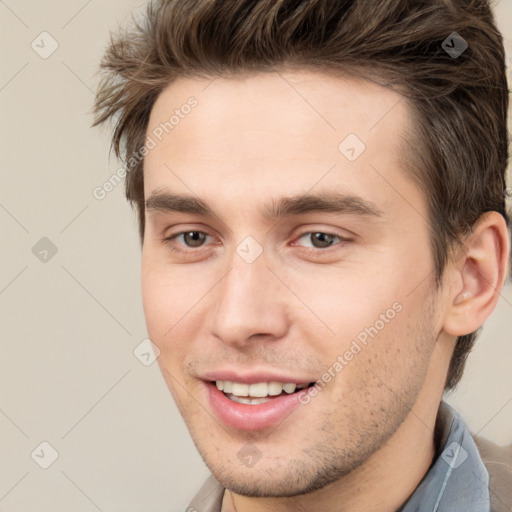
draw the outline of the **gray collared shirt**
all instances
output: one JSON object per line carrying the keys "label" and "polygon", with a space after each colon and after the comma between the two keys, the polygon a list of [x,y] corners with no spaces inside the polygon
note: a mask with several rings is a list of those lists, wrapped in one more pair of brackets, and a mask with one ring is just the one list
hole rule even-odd
{"label": "gray collared shirt", "polygon": [[[414,492],[398,512],[491,512],[488,471],[484,465],[469,429],[459,414],[445,402],[441,402],[436,422],[435,435],[436,454],[433,462],[428,471]],[[210,476],[188,507],[185,512],[221,512],[222,502],[225,489],[214,477]]]}

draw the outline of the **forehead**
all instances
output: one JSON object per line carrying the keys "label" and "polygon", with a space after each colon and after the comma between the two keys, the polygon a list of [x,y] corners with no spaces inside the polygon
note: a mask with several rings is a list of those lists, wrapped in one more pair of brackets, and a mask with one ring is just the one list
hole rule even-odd
{"label": "forehead", "polygon": [[[372,137],[380,137],[392,127],[399,128],[392,131],[391,136],[406,124],[408,116],[406,101],[398,93],[367,80],[341,76],[336,77],[318,72],[302,70],[298,71],[241,74],[237,76],[208,78],[179,78],[169,85],[158,97],[153,107],[148,125],[148,134],[173,117],[170,127],[177,139],[184,126],[189,126],[207,145],[209,138],[217,142],[223,134],[209,131],[216,124],[222,123],[226,133],[242,127],[244,132],[251,131],[257,138],[247,141],[246,148],[270,140],[275,132],[285,129],[291,135],[288,139],[280,141],[282,145],[301,139],[324,137],[326,144],[336,144],[340,138],[349,133],[356,133],[361,140],[371,142]],[[193,98],[198,104],[190,109],[187,104]],[[235,141],[231,132],[230,139],[234,142],[241,142],[243,133]],[[164,126],[164,137],[168,133]]]}
{"label": "forehead", "polygon": [[219,194],[248,193],[255,198],[258,194],[273,195],[279,190],[294,193],[304,193],[316,186],[338,187],[341,183],[347,192],[361,192],[362,188],[383,187],[385,181],[394,182],[399,189],[406,176],[403,170],[403,140],[409,132],[410,115],[408,102],[397,93],[367,80],[330,76],[319,72],[297,71],[246,74],[230,77],[177,79],[160,94],[152,109],[146,135],[154,141],[154,147],[145,158],[145,194],[147,198],[154,189],[166,186],[206,197],[214,190]]}

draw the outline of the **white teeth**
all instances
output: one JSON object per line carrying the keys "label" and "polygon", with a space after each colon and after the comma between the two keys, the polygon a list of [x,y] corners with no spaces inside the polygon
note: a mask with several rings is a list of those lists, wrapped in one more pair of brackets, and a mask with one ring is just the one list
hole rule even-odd
{"label": "white teeth", "polygon": [[[283,391],[290,394],[299,389],[307,388],[308,384],[283,383],[275,381],[247,384],[230,381],[225,381],[217,380],[216,385],[218,389],[226,394],[232,394],[233,396],[240,397],[263,398],[269,396],[279,396]],[[239,402],[243,404],[247,402]]]}
{"label": "white teeth", "polygon": [[268,384],[264,382],[260,383],[256,383],[249,386],[248,395],[252,397],[266,397],[268,393]]}
{"label": "white teeth", "polygon": [[244,396],[244,397],[249,395],[249,386],[248,384],[232,382],[232,388],[231,393],[237,396]]}
{"label": "white teeth", "polygon": [[276,396],[282,393],[283,387],[281,383],[277,382],[271,382],[269,383],[268,384],[268,394],[271,396]]}
{"label": "white teeth", "polygon": [[286,383],[283,387],[284,391],[289,394],[290,394],[294,392],[296,388],[296,384],[292,383]]}
{"label": "white teeth", "polygon": [[241,404],[254,405],[262,404],[267,402],[271,399],[267,398],[256,398],[238,397],[234,395],[231,394],[229,397],[231,400]]}

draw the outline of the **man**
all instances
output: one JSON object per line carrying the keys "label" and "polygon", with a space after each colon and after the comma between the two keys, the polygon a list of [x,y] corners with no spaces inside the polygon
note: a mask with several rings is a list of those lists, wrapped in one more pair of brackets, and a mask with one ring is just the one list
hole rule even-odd
{"label": "man", "polygon": [[441,399],[445,390],[456,387],[477,332],[494,309],[507,275],[510,247],[506,209],[507,113],[508,97],[502,40],[484,0],[378,0],[170,0],[150,3],[145,18],[112,40],[102,64],[105,74],[95,99],[96,125],[110,118],[114,123],[113,147],[127,164],[126,196],[138,209],[142,247],[142,292],[149,336],[160,351],[159,366],[198,449],[213,475],[187,509],[201,512],[316,511],[489,511],[491,497],[501,507],[500,491],[489,490],[488,474],[463,419]]}

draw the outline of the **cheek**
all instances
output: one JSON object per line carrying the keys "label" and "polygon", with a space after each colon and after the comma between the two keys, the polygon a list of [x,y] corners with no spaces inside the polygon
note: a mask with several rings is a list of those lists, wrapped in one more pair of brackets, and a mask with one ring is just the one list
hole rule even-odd
{"label": "cheek", "polygon": [[[363,268],[348,267],[340,268],[313,268],[306,271],[287,272],[286,282],[293,283],[292,289],[294,293],[305,305],[309,311],[306,315],[316,321],[317,327],[321,328],[321,333],[326,333],[328,337],[343,340],[348,340],[354,338],[366,328],[372,326],[384,314],[391,309],[389,316],[394,318],[393,304],[400,300],[401,294],[395,280],[389,281],[384,268],[379,269],[373,264],[373,271]],[[301,316],[293,318],[299,325],[304,323],[304,310],[300,307]],[[301,305],[297,299],[297,306]]]}
{"label": "cheek", "polygon": [[[340,380],[350,387],[363,389],[372,381],[374,387],[384,387],[386,382],[394,387],[408,378],[407,373],[416,369],[416,362],[422,365],[432,348],[432,313],[428,299],[428,283],[417,269],[401,265],[397,258],[391,258],[387,261],[375,262],[372,268],[361,269],[357,272],[350,272],[345,269],[327,273],[318,268],[317,274],[296,273],[288,276],[289,282],[294,282],[294,291],[306,304],[309,311],[301,310],[301,314],[294,317],[292,323],[301,326],[303,339],[315,340],[313,350],[324,362],[326,371],[342,376]],[[422,283],[412,292],[418,282]],[[422,337],[421,332],[428,333]]]}
{"label": "cheek", "polygon": [[160,252],[151,248],[150,243],[143,249],[141,269],[141,288],[144,311],[148,327],[161,339],[185,313],[187,308],[191,307],[190,303],[194,294],[194,288],[189,280],[187,285],[187,276],[185,272],[180,272],[166,261]]}
{"label": "cheek", "polygon": [[167,329],[169,328],[167,316],[163,313],[166,311],[169,298],[168,294],[164,293],[164,281],[159,277],[159,273],[146,260],[148,259],[143,257],[141,273],[141,288],[144,314],[149,335],[153,342],[158,342],[164,333],[163,329],[167,323]]}
{"label": "cheek", "polygon": [[183,301],[178,300],[179,290],[175,283],[171,287],[171,281],[165,267],[154,263],[147,255],[143,255],[141,273],[141,288],[144,313],[147,330],[150,339],[160,350],[158,361],[170,370],[174,367],[174,363],[178,360],[180,351],[178,346],[176,332],[180,326],[179,319],[183,316],[182,307]]}
{"label": "cheek", "polygon": [[200,307],[206,299],[205,295],[212,286],[207,279],[201,279],[197,272],[191,272],[172,266],[165,262],[157,255],[153,256],[149,251],[142,257],[141,278],[141,289],[144,313],[148,334],[153,343],[160,349],[159,362],[174,372],[183,366],[179,364],[184,360],[191,349],[194,341],[199,338],[198,330],[203,324],[199,318],[204,312]]}
{"label": "cheek", "polygon": [[[353,341],[348,342],[346,351],[341,352],[341,370],[334,380],[332,402],[337,404],[343,413],[359,411],[358,416],[376,422],[392,421],[392,417],[398,417],[398,411],[404,407],[411,408],[413,405],[426,377],[431,350],[418,329],[420,322],[418,316],[414,319],[406,316],[406,309],[404,309],[380,331],[374,331],[365,338],[365,344],[355,338],[358,348],[354,349]],[[375,424],[376,428],[382,429],[383,425]],[[370,428],[365,423],[364,428]]]}

